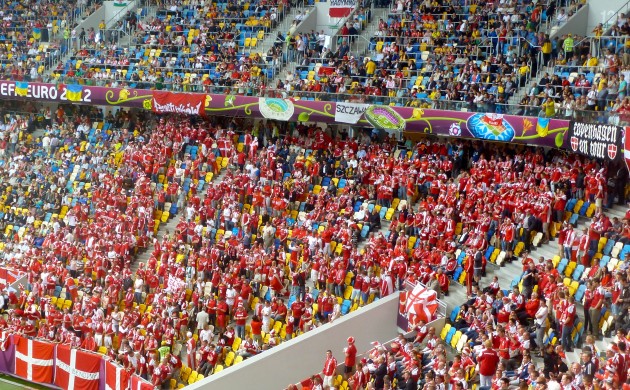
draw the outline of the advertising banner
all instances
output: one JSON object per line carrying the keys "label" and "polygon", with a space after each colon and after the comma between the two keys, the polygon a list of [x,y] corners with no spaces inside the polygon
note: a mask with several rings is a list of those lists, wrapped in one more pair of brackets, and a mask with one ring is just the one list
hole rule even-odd
{"label": "advertising banner", "polygon": [[622,128],[614,125],[590,123],[571,121],[569,126],[568,137],[569,142],[568,146],[573,152],[590,157],[612,161],[616,160],[621,155],[622,145]]}
{"label": "advertising banner", "polygon": [[[12,81],[0,81],[0,99],[25,99],[32,101],[70,103],[137,108],[162,112],[176,112],[239,117],[264,118],[283,121],[336,123],[337,105],[343,106],[348,104],[325,101],[318,101],[295,98],[288,99],[224,94],[180,93],[138,89],[83,86],[79,103],[67,99],[67,86],[41,83],[29,83],[25,87],[25,98],[16,94],[16,83]],[[540,146],[560,148],[564,147],[569,125],[567,120],[484,113],[403,107],[393,107],[376,104],[367,104],[367,108],[355,125],[394,131],[403,131],[410,133],[481,139],[489,141],[509,142]],[[198,105],[201,101],[203,109]]]}
{"label": "advertising banner", "polygon": [[153,91],[152,111],[156,113],[178,113],[190,115],[205,115],[205,102],[206,96],[202,94],[174,93],[163,91]]}

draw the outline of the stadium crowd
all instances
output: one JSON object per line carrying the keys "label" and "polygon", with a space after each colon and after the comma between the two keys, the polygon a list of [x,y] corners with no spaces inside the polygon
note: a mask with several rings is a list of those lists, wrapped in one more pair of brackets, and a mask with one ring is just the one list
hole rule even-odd
{"label": "stadium crowd", "polygon": [[[625,192],[607,185],[612,177],[624,189],[628,170],[554,152],[457,140],[425,140],[415,143],[364,131],[354,135],[311,126],[212,118],[205,120],[175,116],[132,115],[125,112],[98,116],[77,113],[70,119],[62,109],[46,118],[49,127],[41,140],[28,137],[25,120],[10,121],[4,126],[3,157],[3,265],[27,273],[28,285],[2,291],[7,306],[2,328],[107,354],[154,383],[167,387],[193,382],[298,335],[401,288],[404,281],[420,281],[441,294],[448,293],[452,279],[467,286],[470,301],[455,324],[474,343],[482,343],[488,324],[517,340],[532,320],[530,303],[544,296],[555,314],[553,329],[565,348],[572,348],[577,323],[566,323],[562,314],[576,294],[586,295],[586,286],[555,287],[560,279],[538,280],[538,289],[523,276],[522,289],[506,294],[494,283],[483,293],[477,287],[487,261],[499,263],[521,257],[527,269],[539,267],[583,267],[577,281],[586,275],[609,292],[603,305],[617,304],[606,319],[625,330],[628,310],[619,300],[620,285],[625,282],[625,262],[603,257],[600,238],[605,231],[612,244],[629,240],[629,221],[608,221],[606,215],[598,216],[585,234],[568,233],[565,211],[573,201],[586,201],[587,212],[598,215],[615,200],[625,205]],[[531,265],[525,250],[556,235],[563,248],[559,257]],[[594,265],[606,258],[622,271],[614,274]],[[179,217],[176,227],[159,238],[159,225]],[[148,262],[131,267],[138,254],[149,250]],[[419,361],[438,363],[442,347]],[[517,367],[520,355],[511,354],[507,369]],[[599,317],[590,317],[594,336],[599,332]],[[566,253],[572,257],[558,261]]]}

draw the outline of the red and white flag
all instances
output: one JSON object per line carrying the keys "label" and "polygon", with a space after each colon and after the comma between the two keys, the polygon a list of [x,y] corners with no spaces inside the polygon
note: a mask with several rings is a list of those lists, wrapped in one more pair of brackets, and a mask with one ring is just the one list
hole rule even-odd
{"label": "red and white flag", "polygon": [[426,323],[430,322],[433,318],[433,315],[437,309],[438,305],[436,292],[433,290],[429,290],[420,284],[417,284],[414,288],[411,293],[408,294],[406,302],[406,308],[407,314],[410,324],[415,324],[422,320]]}
{"label": "red and white flag", "polygon": [[106,386],[105,385],[106,390],[127,390],[129,386],[130,375],[123,367],[110,361],[106,361],[105,364]]}
{"label": "red and white flag", "polygon": [[74,349],[66,345],[57,345],[57,356],[55,374],[55,385],[65,389],[98,390],[99,386],[101,356]]}
{"label": "red and white flag", "polygon": [[332,17],[339,18],[348,16],[357,6],[358,4],[357,0],[330,0],[329,16]]}
{"label": "red and white flag", "polygon": [[131,390],[153,390],[155,387],[149,382],[141,378],[140,376],[136,375],[132,375],[131,378]]}
{"label": "red and white flag", "polygon": [[15,374],[28,380],[41,383],[52,383],[53,379],[53,367],[54,345],[44,342],[36,340],[31,340],[15,334],[14,341],[16,346],[15,355]]}

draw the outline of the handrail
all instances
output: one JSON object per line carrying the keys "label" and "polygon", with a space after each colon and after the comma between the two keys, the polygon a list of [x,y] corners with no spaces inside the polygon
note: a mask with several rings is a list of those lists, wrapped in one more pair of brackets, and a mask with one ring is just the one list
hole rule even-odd
{"label": "handrail", "polygon": [[554,74],[559,73],[567,72],[567,68],[572,70],[568,73],[574,73],[583,74],[590,73],[593,69],[597,69],[597,72],[592,73],[596,73],[605,70],[605,65],[599,64],[594,66],[578,65],[554,65],[553,69]]}
{"label": "handrail", "polygon": [[618,19],[619,14],[624,7],[626,8],[630,8],[630,0],[623,5],[611,16],[603,23],[604,28],[609,29],[607,28],[611,28],[612,25],[609,26],[609,22],[614,18],[617,17]]}
{"label": "handrail", "polygon": [[136,11],[139,7],[140,0],[134,0],[136,1],[131,1],[124,6],[119,9],[118,10],[109,20],[105,21],[105,26],[111,28],[111,23],[112,25],[113,21],[117,21],[121,19],[121,12],[123,16],[129,11],[131,10]]}

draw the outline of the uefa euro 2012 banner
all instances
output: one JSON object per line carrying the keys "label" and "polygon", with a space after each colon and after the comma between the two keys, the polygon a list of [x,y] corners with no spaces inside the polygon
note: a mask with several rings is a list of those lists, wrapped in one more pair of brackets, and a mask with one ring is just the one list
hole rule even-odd
{"label": "uefa euro 2012 banner", "polygon": [[479,139],[490,141],[507,142],[558,148],[568,148],[566,142],[570,122],[566,120],[485,113],[481,113],[389,106],[374,104],[302,100],[296,97],[287,99],[226,94],[213,94],[170,92],[129,88],[114,88],[79,85],[52,84],[6,81],[0,81],[0,99],[25,99],[39,101],[72,103],[139,108],[161,113],[174,113],[267,118],[281,121],[339,123],[360,127],[371,127],[385,130]]}

